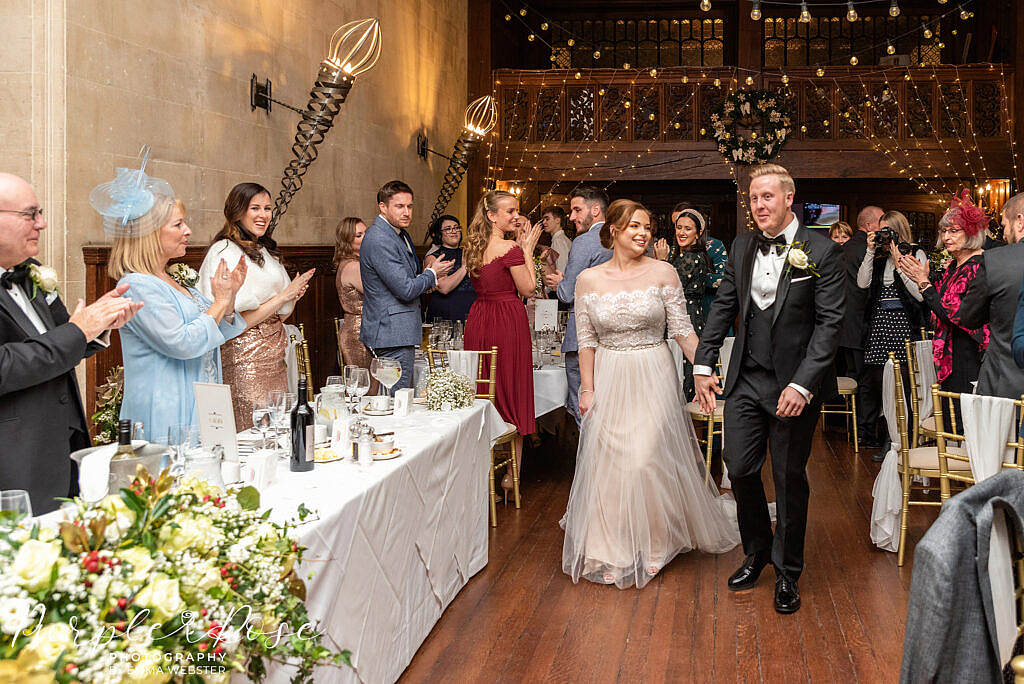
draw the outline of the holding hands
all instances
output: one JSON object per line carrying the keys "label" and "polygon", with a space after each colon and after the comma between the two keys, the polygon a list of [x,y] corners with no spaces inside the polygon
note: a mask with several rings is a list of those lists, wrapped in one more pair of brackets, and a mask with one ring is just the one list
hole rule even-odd
{"label": "holding hands", "polygon": [[712,414],[716,407],[716,397],[724,392],[720,384],[717,375],[713,374],[709,375],[698,375],[694,374],[694,382],[696,398],[703,412],[708,415]]}

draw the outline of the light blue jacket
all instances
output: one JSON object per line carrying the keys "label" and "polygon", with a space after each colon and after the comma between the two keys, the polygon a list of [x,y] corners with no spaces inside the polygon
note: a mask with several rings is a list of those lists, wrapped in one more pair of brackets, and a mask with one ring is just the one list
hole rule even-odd
{"label": "light blue jacket", "polygon": [[400,234],[379,214],[365,233],[360,249],[360,273],[364,292],[360,338],[363,344],[372,349],[418,345],[422,337],[422,321],[418,297],[437,285],[433,271],[420,273],[420,262],[414,251],[412,239],[404,229]]}
{"label": "light blue jacket", "polygon": [[187,297],[155,275],[132,273],[120,280],[131,286],[125,296],[136,301],[143,301],[144,305],[120,331],[124,372],[124,392],[120,417],[144,423],[146,439],[151,441],[167,437],[169,426],[177,424],[197,425],[193,382],[221,383],[220,345],[244,332],[246,323],[236,311],[233,324],[224,320],[219,324],[205,312],[213,303],[193,288],[188,288],[193,297]]}
{"label": "light blue jacket", "polygon": [[562,353],[578,351],[574,304],[576,279],[583,270],[610,260],[612,251],[603,247],[600,240],[600,230],[604,222],[592,224],[589,230],[573,240],[562,281],[558,285],[556,291],[559,300],[570,305],[568,321],[561,349]]}

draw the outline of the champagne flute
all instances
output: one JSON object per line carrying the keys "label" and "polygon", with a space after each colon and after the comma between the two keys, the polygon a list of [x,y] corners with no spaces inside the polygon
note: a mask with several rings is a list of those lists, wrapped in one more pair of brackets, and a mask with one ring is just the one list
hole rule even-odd
{"label": "champagne flute", "polygon": [[370,375],[366,368],[356,368],[353,372],[354,380],[354,384],[353,384],[357,407],[361,397],[365,395],[369,391],[370,383]]}
{"label": "champagne flute", "polygon": [[28,518],[32,516],[31,500],[27,491],[19,489],[12,489],[0,492],[0,511],[11,511],[18,515]]}
{"label": "champagne flute", "polygon": [[359,366],[353,365],[346,365],[343,370],[343,375],[346,392],[346,395],[350,404],[353,397],[355,397],[355,371],[359,369]]}

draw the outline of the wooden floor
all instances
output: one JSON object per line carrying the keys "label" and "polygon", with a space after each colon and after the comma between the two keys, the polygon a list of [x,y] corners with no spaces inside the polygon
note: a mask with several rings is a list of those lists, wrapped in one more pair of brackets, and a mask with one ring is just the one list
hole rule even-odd
{"label": "wooden floor", "polygon": [[[642,590],[625,590],[583,582],[575,585],[561,570],[562,532],[558,525],[571,486],[573,455],[543,448],[527,461],[522,510],[499,507],[499,528],[491,533],[489,563],[454,600],[418,652],[401,679],[405,682],[435,681],[694,682],[762,681],[767,682],[894,682],[898,680],[912,561],[912,545],[905,567],[897,568],[895,554],[878,551],[868,537],[872,486],[879,467],[864,451],[857,457],[839,434],[831,432],[824,439],[819,431],[808,468],[811,490],[804,572],[799,583],[803,606],[795,615],[783,616],[773,612],[774,573],[767,568],[756,588],[738,594],[726,590],[726,579],[744,558],[739,548],[720,556],[692,553],[678,557]],[[911,515],[910,544],[919,539],[938,511],[920,508]]]}

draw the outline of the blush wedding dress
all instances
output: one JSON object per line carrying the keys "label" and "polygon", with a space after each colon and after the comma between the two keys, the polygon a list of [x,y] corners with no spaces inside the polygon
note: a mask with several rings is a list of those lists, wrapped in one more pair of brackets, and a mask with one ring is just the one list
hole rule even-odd
{"label": "blush wedding dress", "polygon": [[573,483],[565,515],[560,523],[565,531],[562,570],[573,579],[641,588],[678,554],[694,549],[710,553],[724,553],[740,543],[733,499],[720,495],[713,482],[705,483],[706,467],[685,405],[673,357],[665,337],[687,336],[695,332],[686,313],[684,293],[675,270],[665,262],[649,260],[621,279],[597,268],[584,271],[577,283],[575,301],[579,349],[595,348],[593,405],[583,419]]}

